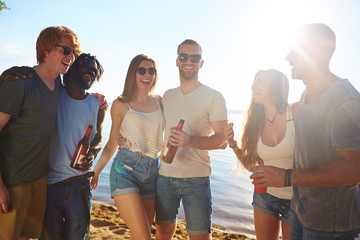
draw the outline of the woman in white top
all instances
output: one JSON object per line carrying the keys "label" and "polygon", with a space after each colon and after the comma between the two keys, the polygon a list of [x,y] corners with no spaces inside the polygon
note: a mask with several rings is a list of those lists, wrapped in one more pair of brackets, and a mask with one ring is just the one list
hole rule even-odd
{"label": "woman in white top", "polygon": [[112,124],[109,139],[94,169],[95,174],[91,181],[92,190],[96,188],[98,183],[100,173],[112,157],[118,147],[117,137],[120,135],[127,139],[125,146],[121,148],[114,159],[110,173],[110,183],[111,195],[114,200],[121,217],[123,218],[130,230],[131,239],[140,240],[144,240],[151,239],[150,227],[153,221],[155,210],[155,189],[159,163],[157,156],[161,149],[163,142],[162,138],[165,122],[161,106],[161,100],[159,96],[154,96],[151,94],[157,82],[157,74],[155,61],[146,55],[140,54],[131,61],[127,74],[122,95],[112,102],[111,112]]}
{"label": "woman in white top", "polygon": [[[287,77],[282,73],[274,69],[270,69],[265,71],[261,70],[255,75],[252,87],[252,97],[249,107],[242,137],[241,146],[239,147],[234,139],[233,123],[228,124],[225,130],[225,135],[229,144],[232,149],[243,166],[248,169],[256,165],[269,165],[284,168],[292,168],[293,163],[294,143],[294,120],[297,107],[297,103],[290,106],[288,103],[289,83]],[[256,236],[258,240],[274,240],[279,238],[280,226],[281,225],[283,239],[287,240],[290,239],[290,232],[292,220],[294,215],[290,207],[290,203],[292,196],[292,188],[268,188],[265,193],[259,193],[254,191],[253,203],[254,211],[254,219]]]}

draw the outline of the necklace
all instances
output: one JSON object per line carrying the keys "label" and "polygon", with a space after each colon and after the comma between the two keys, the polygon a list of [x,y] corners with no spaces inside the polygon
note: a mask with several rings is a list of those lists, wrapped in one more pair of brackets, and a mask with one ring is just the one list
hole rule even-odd
{"label": "necklace", "polygon": [[269,122],[269,126],[272,127],[275,120],[278,114],[278,112],[276,112],[276,113],[272,120],[268,119],[264,113],[265,119]]}

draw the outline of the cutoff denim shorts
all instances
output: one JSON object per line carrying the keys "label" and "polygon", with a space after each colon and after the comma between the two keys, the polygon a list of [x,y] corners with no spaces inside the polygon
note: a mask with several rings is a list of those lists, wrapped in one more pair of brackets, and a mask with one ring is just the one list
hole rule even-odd
{"label": "cutoff denim shorts", "polygon": [[135,193],[139,193],[143,199],[155,199],[156,185],[157,176],[158,176],[159,161],[157,158],[155,159],[133,152],[126,148],[122,148],[117,154],[113,162],[110,173],[110,183],[111,197],[128,194]]}
{"label": "cutoff denim shorts", "polygon": [[156,211],[156,223],[159,225],[167,225],[175,222],[178,214],[178,210],[180,206],[180,200],[183,204],[186,222],[186,228],[189,234],[194,235],[203,235],[211,233],[211,225],[212,205],[210,185],[209,177],[179,178],[166,177],[159,175],[157,180]]}
{"label": "cutoff denim shorts", "polygon": [[280,221],[281,221],[291,226],[295,215],[291,208],[290,209],[291,200],[283,199],[279,198],[267,193],[259,194],[254,191],[253,200],[252,204],[255,209],[263,213],[270,215],[279,217]]}

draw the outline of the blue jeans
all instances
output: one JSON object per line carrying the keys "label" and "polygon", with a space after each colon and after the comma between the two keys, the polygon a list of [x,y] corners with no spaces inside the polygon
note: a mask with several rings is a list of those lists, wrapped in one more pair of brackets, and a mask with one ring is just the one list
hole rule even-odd
{"label": "blue jeans", "polygon": [[334,233],[327,232],[323,232],[315,231],[308,229],[303,226],[295,214],[291,230],[291,240],[354,240],[356,236],[357,238],[358,236],[358,232],[352,232],[340,233],[332,232]]}
{"label": "blue jeans", "polygon": [[75,180],[68,182],[60,182],[53,184],[47,186],[47,200],[46,209],[43,227],[44,227],[42,235],[40,239],[42,240],[46,239],[53,240],[77,240],[88,239],[90,222],[91,202],[92,196],[90,190],[90,181],[86,178],[83,179]]}
{"label": "blue jeans", "polygon": [[156,181],[158,174],[159,161],[157,158],[155,159],[133,152],[126,148],[122,148],[118,153],[114,159],[110,172],[110,183],[111,197],[128,194],[135,193],[139,193],[143,199],[155,199],[156,185]]}
{"label": "blue jeans", "polygon": [[176,219],[180,205],[180,201],[182,201],[184,209],[186,222],[186,228],[189,234],[194,235],[203,235],[211,233],[211,225],[212,205],[211,198],[210,181],[208,177],[184,178],[172,178],[159,175],[157,180],[156,191],[156,223],[159,225],[167,225],[176,222]]}

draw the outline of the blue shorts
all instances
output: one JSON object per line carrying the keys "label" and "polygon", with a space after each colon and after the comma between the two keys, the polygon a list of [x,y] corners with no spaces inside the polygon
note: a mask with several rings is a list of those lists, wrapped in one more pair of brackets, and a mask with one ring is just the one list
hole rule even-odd
{"label": "blue shorts", "polygon": [[184,209],[186,222],[186,228],[189,234],[194,235],[203,235],[211,233],[211,225],[212,205],[211,198],[210,181],[208,177],[184,178],[172,178],[159,175],[157,180],[156,197],[156,223],[159,225],[167,225],[175,222],[178,214],[178,210],[180,206],[180,201],[182,201]]}
{"label": "blue shorts", "polygon": [[254,208],[255,209],[260,212],[270,215],[279,217],[280,221],[281,221],[291,226],[293,221],[294,215],[294,213],[290,207],[291,200],[283,199],[279,198],[267,193],[261,194],[257,193],[254,191],[252,204]]}
{"label": "blue shorts", "polygon": [[122,148],[117,154],[113,162],[110,173],[110,183],[111,197],[128,194],[135,193],[139,193],[143,199],[155,199],[156,185],[156,181],[158,174],[159,160],[155,159],[133,152],[126,148]]}

